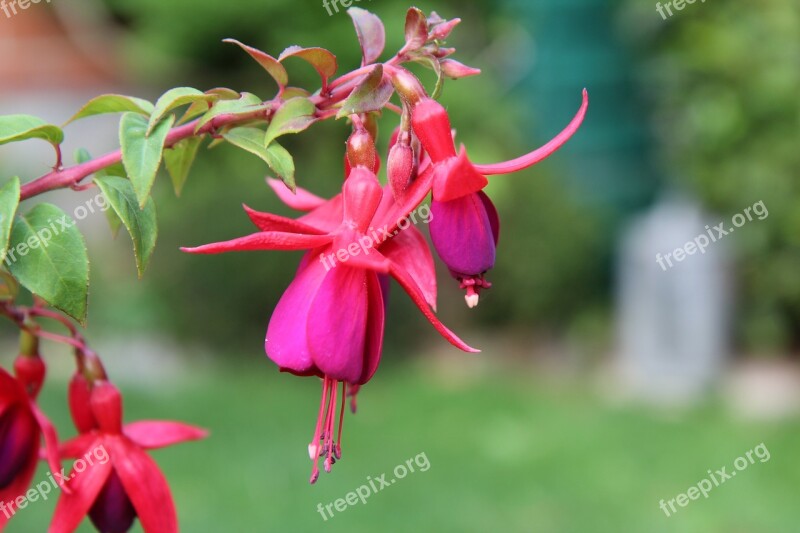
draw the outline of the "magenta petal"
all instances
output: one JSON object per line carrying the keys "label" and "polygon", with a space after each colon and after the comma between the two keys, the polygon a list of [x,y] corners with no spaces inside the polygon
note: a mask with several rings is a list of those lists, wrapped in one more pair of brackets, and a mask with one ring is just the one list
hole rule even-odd
{"label": "magenta petal", "polygon": [[140,420],[124,426],[123,433],[135,443],[143,449],[154,449],[166,447],[183,442],[202,439],[208,436],[208,432],[203,429],[183,423],[168,421],[152,421]]}
{"label": "magenta petal", "polygon": [[543,160],[563,146],[579,128],[585,116],[588,106],[588,91],[584,89],[582,95],[582,104],[575,116],[565,129],[550,141],[540,148],[513,160],[508,161],[495,164],[479,165],[474,165],[476,171],[485,175],[505,174],[515,172],[529,167]]}
{"label": "magenta petal", "polygon": [[298,186],[294,194],[281,180],[271,178],[267,178],[267,183],[273,190],[278,197],[288,206],[299,211],[309,211],[318,207],[325,203],[325,199],[317,196]]}
{"label": "magenta petal", "polygon": [[368,311],[368,304],[366,280],[367,273],[363,270],[340,265],[328,272],[316,293],[308,316],[307,334],[308,344],[315,364],[323,374],[334,379],[354,383],[359,381],[362,374]]}
{"label": "magenta petal", "polygon": [[488,183],[486,177],[476,171],[474,167],[467,157],[464,147],[462,146],[458,156],[450,158],[435,165],[435,175],[433,181],[433,199],[439,201],[447,201],[457,199],[482,190]]}
{"label": "magenta petal", "polygon": [[244,209],[255,226],[262,231],[272,231],[307,234],[323,234],[327,232],[290,218],[284,217],[270,213],[257,211],[252,209],[248,205],[243,204]]}
{"label": "magenta petal", "polygon": [[496,246],[499,242],[500,226],[499,213],[491,200],[485,192],[481,191],[477,193],[486,210],[492,231],[493,238]]}
{"label": "magenta petal", "polygon": [[407,272],[400,265],[393,264],[391,275],[403,288],[418,308],[439,333],[449,342],[458,348],[466,352],[472,353],[476,353],[480,351],[469,346],[443,324],[429,308],[426,303],[419,288]]}
{"label": "magenta petal", "polygon": [[308,263],[306,267],[298,272],[295,278],[284,293],[274,310],[268,328],[265,343],[265,350],[269,358],[283,370],[303,375],[313,368],[313,362],[307,340],[306,328],[309,321],[309,313],[313,298],[327,273],[320,261],[307,255]]}
{"label": "magenta petal", "polygon": [[148,533],[178,533],[177,515],[171,493],[167,482],[154,460],[132,442],[124,437],[117,437],[113,441],[109,440],[107,446],[112,447],[109,452],[113,460],[114,468],[141,522],[142,529]]}
{"label": "magenta petal", "polygon": [[343,204],[342,195],[338,194],[309,213],[298,218],[298,222],[311,226],[323,232],[331,233],[340,226],[343,218]]}
{"label": "magenta petal", "polygon": [[323,245],[331,241],[331,237],[324,235],[310,235],[270,231],[268,232],[260,232],[228,241],[213,243],[196,247],[181,247],[182,251],[190,253],[203,254],[212,254],[236,251],[282,250],[297,250],[308,249]]}
{"label": "magenta petal", "polygon": [[350,173],[344,185],[343,191],[344,201],[344,212],[343,221],[348,222],[352,221],[360,232],[365,233],[381,202],[383,190],[374,173],[364,167],[354,167]]}
{"label": "magenta petal", "polygon": [[492,268],[496,257],[496,249],[492,226],[487,211],[481,198],[476,193],[448,202],[433,201],[431,205],[432,217],[430,228],[431,237],[437,253],[451,271],[466,276],[476,276]]}
{"label": "magenta petal", "polygon": [[369,381],[377,370],[380,362],[385,324],[385,309],[384,290],[377,275],[373,273],[367,273],[368,317],[366,331],[364,366],[358,385],[364,384]]}
{"label": "magenta petal", "polygon": [[427,242],[421,232],[412,225],[394,237],[384,242],[380,250],[388,259],[404,268],[419,287],[427,303],[436,311],[437,291],[437,286],[434,260]]}
{"label": "magenta petal", "polygon": [[[62,492],[57,504],[48,533],[72,533],[77,528],[96,500],[112,471],[112,461],[104,463],[98,462],[78,475],[73,476],[69,483],[71,493]],[[96,445],[105,444],[102,440]]]}

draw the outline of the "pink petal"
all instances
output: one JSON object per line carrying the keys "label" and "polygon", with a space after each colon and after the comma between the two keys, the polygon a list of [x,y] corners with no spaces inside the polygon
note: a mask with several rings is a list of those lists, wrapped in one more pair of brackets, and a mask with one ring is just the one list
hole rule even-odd
{"label": "pink petal", "polygon": [[173,421],[148,421],[142,420],[125,425],[122,432],[142,449],[154,449],[166,447],[183,442],[202,439],[208,437],[208,432],[201,428]]}
{"label": "pink petal", "polygon": [[374,173],[364,167],[356,167],[350,173],[343,187],[344,209],[343,221],[348,222],[352,221],[361,233],[365,233],[381,202],[383,191]]}
{"label": "pink petal", "polygon": [[0,395],[0,412],[4,411],[10,405],[18,403],[27,403],[27,396],[21,385],[16,378],[0,367],[0,391],[3,391]]}
{"label": "pink petal", "polygon": [[293,219],[265,212],[261,212],[254,210],[243,204],[243,207],[251,220],[261,231],[272,231],[315,235],[327,233],[316,228]]}
{"label": "pink petal", "polygon": [[104,464],[99,462],[79,473],[74,473],[69,482],[70,493],[62,492],[59,498],[48,533],[71,533],[76,530],[97,498],[113,469],[111,460]]}
{"label": "pink petal", "polygon": [[352,383],[357,383],[362,374],[368,311],[368,305],[366,281],[367,271],[340,265],[328,272],[315,294],[308,316],[307,339],[314,363],[321,372],[331,378]]}
{"label": "pink petal", "polygon": [[385,307],[384,292],[379,281],[378,275],[368,272],[367,277],[368,309],[368,318],[366,328],[366,334],[364,360],[364,365],[361,377],[358,381],[358,385],[363,385],[371,379],[377,370],[381,357],[385,323]]}
{"label": "pink petal", "polygon": [[272,314],[268,328],[265,343],[265,350],[269,358],[281,368],[303,376],[313,368],[313,362],[307,340],[306,328],[312,300],[327,273],[325,268],[318,259],[307,254],[303,259],[308,263],[306,267],[300,270],[279,301]]}
{"label": "pink petal", "polygon": [[142,529],[148,533],[178,533],[177,516],[172,496],[167,481],[154,460],[127,438],[122,437],[114,439],[112,457],[114,468],[120,479],[142,525]]}
{"label": "pink petal", "polygon": [[579,128],[585,116],[588,106],[588,91],[584,89],[582,95],[583,99],[582,104],[575,116],[565,129],[545,145],[534,151],[513,160],[495,164],[481,165],[474,165],[477,172],[486,175],[505,174],[515,172],[529,167],[543,160],[563,146],[566,142]]}
{"label": "pink petal", "polygon": [[[51,472],[60,472],[61,466],[59,451],[59,444],[56,429],[43,412],[38,407],[35,403],[31,402],[30,405],[31,410],[41,430],[45,443],[44,452]],[[67,492],[70,490],[62,486],[62,489]]]}
{"label": "pink petal", "polygon": [[296,188],[296,193],[292,193],[290,189],[280,180],[271,178],[267,178],[267,183],[273,190],[278,197],[288,206],[293,209],[300,211],[310,211],[320,206],[325,203],[325,199],[315,195],[306,190],[299,187]]}
{"label": "pink petal", "polygon": [[297,250],[308,249],[323,245],[331,241],[331,237],[326,235],[308,235],[283,232],[270,231],[268,232],[261,232],[228,241],[213,243],[196,247],[182,247],[181,250],[188,253],[211,254],[239,251],[280,250]]}
{"label": "pink petal", "polygon": [[409,275],[420,289],[426,302],[436,311],[437,287],[434,259],[427,242],[421,232],[413,226],[409,226],[394,237],[384,242],[380,250],[388,259],[402,267]]}
{"label": "pink petal", "polygon": [[393,264],[391,275],[401,285],[411,298],[414,303],[433,326],[446,340],[458,348],[466,352],[473,353],[481,352],[469,346],[443,324],[437,318],[427,305],[421,291],[409,274],[399,265]]}
{"label": "pink petal", "polygon": [[343,206],[342,195],[338,194],[309,213],[299,218],[298,221],[324,232],[331,233],[341,225],[343,218]]}
{"label": "pink petal", "polygon": [[462,146],[458,155],[435,165],[435,175],[433,179],[433,199],[443,202],[460,198],[481,190],[489,183],[486,177],[476,171],[474,167],[467,157],[464,147]]}
{"label": "pink petal", "polygon": [[59,453],[62,458],[76,458],[81,457],[89,450],[93,448],[97,444],[98,436],[96,432],[81,434],[66,441],[61,442],[59,448]]}

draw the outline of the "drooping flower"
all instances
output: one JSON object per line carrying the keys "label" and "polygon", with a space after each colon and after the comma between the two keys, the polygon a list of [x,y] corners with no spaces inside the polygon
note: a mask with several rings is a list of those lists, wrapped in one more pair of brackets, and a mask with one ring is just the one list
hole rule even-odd
{"label": "drooping flower", "polygon": [[512,173],[536,164],[560,148],[577,130],[583,121],[588,105],[588,94],[584,89],[582,104],[577,114],[564,130],[542,147],[516,159],[501,163],[486,165],[473,164],[468,158],[463,144],[456,153],[449,116],[443,106],[432,98],[424,97],[415,102],[411,111],[412,128],[427,153],[433,168],[431,208],[434,216],[430,226],[432,241],[438,254],[448,267],[452,275],[467,292],[465,298],[469,308],[478,305],[480,289],[492,286],[485,278],[485,273],[494,266],[500,225],[496,209],[489,198],[482,190],[488,184],[487,175]]}
{"label": "drooping flower", "polygon": [[[62,444],[61,457],[78,459],[68,478],[69,493],[61,492],[48,533],[70,533],[75,531],[86,514],[101,533],[123,533],[129,530],[137,516],[144,530],[150,533],[176,533],[178,529],[175,507],[167,482],[157,465],[145,451],[206,437],[208,432],[199,428],[172,421],[139,421],[122,426],[122,397],[114,385],[106,381],[97,381],[91,387],[90,407],[97,427]],[[83,466],[77,468],[79,460]]]}
{"label": "drooping flower", "polygon": [[[432,259],[420,234],[404,231],[392,238],[399,220],[418,204],[427,192],[422,184],[409,195],[409,201],[399,206],[380,185],[374,173],[363,164],[352,167],[341,194],[326,202],[301,189],[296,196],[278,192],[291,206],[311,212],[296,220],[246,209],[252,220],[262,231],[245,237],[183,250],[194,253],[214,253],[256,250],[308,250],[294,279],[274,310],[268,327],[265,344],[266,353],[282,370],[303,376],[314,375],[323,379],[323,391],[319,415],[309,450],[313,462],[311,483],[319,476],[318,459],[323,456],[325,469],[329,471],[334,461],[341,457],[341,426],[347,389],[356,389],[368,381],[377,369],[381,353],[385,316],[385,292],[380,279],[388,274],[398,282],[441,335],[463,351],[475,352],[439,321],[428,306],[435,301],[435,289],[428,280],[434,277]],[[335,413],[341,401],[338,434],[334,443]]]}
{"label": "drooping flower", "polygon": [[[15,500],[27,491],[35,471],[40,454],[45,454],[52,472],[60,472],[60,464],[58,456],[57,434],[52,424],[40,410],[35,401],[44,380],[45,370],[44,362],[37,356],[21,355],[16,360],[14,366],[16,378],[0,367],[0,503],[4,504],[0,516],[0,531],[16,512]],[[45,446],[42,451],[40,442],[44,438]]]}

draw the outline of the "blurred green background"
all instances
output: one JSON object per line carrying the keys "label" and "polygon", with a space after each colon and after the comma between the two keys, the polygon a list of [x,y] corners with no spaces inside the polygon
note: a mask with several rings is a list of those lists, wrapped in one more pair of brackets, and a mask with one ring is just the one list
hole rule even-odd
{"label": "blurred green background", "polygon": [[[590,89],[590,111],[580,132],[552,159],[516,175],[494,177],[488,190],[500,212],[503,225],[497,265],[488,278],[495,283],[473,311],[464,306],[461,292],[439,264],[441,319],[484,352],[476,356],[452,353],[399,290],[393,290],[383,366],[360,398],[359,414],[345,417],[345,459],[311,488],[306,450],[318,404],[319,383],[279,374],[263,353],[263,334],[272,309],[293,275],[299,254],[263,253],[187,256],[177,247],[228,239],[252,231],[240,204],[292,216],[265,185],[266,166],[256,158],[226,146],[201,153],[179,200],[164,174],[154,188],[160,224],[159,243],[145,279],[138,282],[127,236],[112,241],[101,216],[84,224],[93,263],[88,338],[96,344],[126,396],[127,418],[179,418],[212,429],[212,438],[154,454],[171,481],[184,531],[549,531],[796,531],[800,512],[790,498],[800,474],[796,379],[778,416],[749,417],[741,405],[797,374],[797,349],[800,342],[800,187],[797,180],[800,169],[800,6],[793,0],[691,4],[664,21],[650,1],[507,0],[499,2],[422,1],[417,7],[464,20],[447,41],[462,62],[483,69],[483,76],[446,83],[442,99],[473,161],[490,162],[513,158],[547,141],[568,122],[579,106],[581,88]],[[116,91],[154,99],[172,86],[229,87],[270,98],[276,87],[250,58],[220,40],[230,36],[276,55],[288,45],[323,46],[337,54],[340,74],[358,66],[361,53],[345,10],[331,16],[318,1],[105,0],[53,1],[0,21],[0,45],[12,43],[0,81],[0,113],[30,112],[60,123],[95,93]],[[722,220],[763,199],[771,216],[731,239],[734,301],[730,326],[731,362],[704,400],[676,407],[654,406],[620,397],[610,372],[618,330],[615,294],[619,242],[627,224],[670,191],[682,191]],[[329,121],[285,141],[297,162],[298,184],[320,194],[332,195],[341,184],[345,121]],[[773,456],[668,519],[658,506],[763,441]],[[315,510],[424,451],[432,465],[326,522]],[[13,147],[0,147],[0,174],[31,179],[42,173],[50,153],[38,144],[22,155]],[[65,436],[72,433],[63,401],[68,368],[50,345],[53,380],[41,400]],[[384,19],[389,54],[401,47],[406,4],[392,0],[355,3]],[[50,508],[41,502],[19,514],[8,532],[45,531]],[[294,83],[315,88],[316,75],[300,63],[288,65]],[[97,119],[99,146],[114,147],[114,123]],[[94,191],[47,196],[63,206],[79,205]],[[58,73],[67,63],[90,73],[72,80]],[[385,148],[395,117],[386,114],[379,142]],[[767,382],[758,387],[740,386],[764,375]],[[3,324],[11,355],[14,331]],[[23,155],[37,160],[31,168],[23,166]],[[433,75],[416,69],[430,87]]]}

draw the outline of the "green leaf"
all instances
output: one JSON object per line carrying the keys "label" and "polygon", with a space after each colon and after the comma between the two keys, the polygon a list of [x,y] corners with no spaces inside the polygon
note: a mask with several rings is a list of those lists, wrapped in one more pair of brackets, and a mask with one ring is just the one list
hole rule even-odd
{"label": "green leaf", "polygon": [[221,100],[214,103],[213,107],[204,114],[199,120],[195,130],[197,132],[208,123],[216,117],[224,114],[241,115],[251,113],[261,108],[266,109],[262,100],[257,96],[253,94],[244,92],[239,99],[233,100]]}
{"label": "green leaf", "polygon": [[177,143],[170,148],[164,151],[165,166],[171,178],[176,195],[179,196],[203,139],[202,137],[190,137]]}
{"label": "green leaf", "polygon": [[17,216],[11,232],[10,245],[5,261],[12,274],[23,286],[49,303],[84,324],[86,319],[88,290],[89,264],[85,242],[74,221],[60,209],[52,204],[43,203],[37,205],[26,214]]}
{"label": "green leaf", "polygon": [[383,51],[385,44],[385,30],[382,21],[375,15],[366,10],[355,7],[351,7],[347,11],[354,24],[363,55],[362,65],[366,65],[372,63],[377,60]]}
{"label": "green leaf", "polygon": [[150,135],[156,124],[170,111],[181,106],[198,102],[207,102],[215,99],[216,97],[212,95],[204,93],[196,89],[188,87],[179,87],[169,90],[160,97],[156,103],[155,108],[151,116],[148,124],[147,135]]}
{"label": "green leaf", "polygon": [[335,75],[337,68],[337,63],[335,55],[326,49],[317,47],[308,48],[304,48],[297,46],[292,46],[285,49],[280,55],[278,59],[281,62],[290,57],[298,57],[309,63],[317,71],[321,78],[323,87],[327,87],[328,80]]}
{"label": "green leaf", "polygon": [[148,137],[147,133],[148,122],[146,118],[134,113],[125,113],[120,123],[120,141],[124,168],[132,183],[138,199],[140,207],[144,207],[155,179],[158,168],[161,162],[166,138],[176,117],[171,116],[160,122]]}
{"label": "green leaf", "polygon": [[112,113],[133,112],[148,116],[152,113],[154,109],[153,104],[146,100],[134,97],[114,94],[108,94],[99,96],[91,100],[86,104],[72,117],[64,125],[77,120],[91,116],[101,114]]}
{"label": "green leaf", "polygon": [[382,65],[379,64],[366,76],[352,92],[344,102],[336,117],[337,119],[358,113],[362,113],[379,110],[388,102],[392,95],[394,89],[391,83],[388,79],[384,79]]}
{"label": "green leaf", "polygon": [[13,177],[7,181],[5,185],[0,190],[0,263],[4,260],[6,252],[8,247],[11,229],[14,218],[20,199],[20,181],[18,177]]}
{"label": "green leaf", "polygon": [[317,119],[314,115],[316,107],[309,99],[300,97],[286,101],[275,113],[271,121],[267,130],[264,145],[267,146],[276,138],[282,135],[292,133],[298,133],[309,127]]}
{"label": "green leaf", "polygon": [[294,171],[295,171],[293,159],[287,150],[274,141],[269,147],[263,146],[264,132],[258,128],[248,127],[239,127],[226,132],[223,136],[228,142],[263,159],[293,192],[295,188]]}
{"label": "green leaf", "polygon": [[[107,209],[103,209],[110,227],[113,237],[116,238],[120,229],[122,222],[113,210]],[[124,169],[120,162],[104,169],[100,170],[95,173],[97,177],[108,175],[124,175]],[[76,150],[74,157],[77,163],[80,164],[92,159],[90,153],[84,148],[80,148]],[[117,171],[121,172],[118,174],[114,173]]]}
{"label": "green leaf", "polygon": [[156,244],[157,236],[157,224],[155,204],[152,198],[148,198],[143,210],[139,208],[137,196],[130,181],[120,177],[109,176],[97,178],[94,180],[105,196],[113,210],[125,226],[132,239],[139,279],[143,275]]}
{"label": "green leaf", "polygon": [[210,97],[205,101],[196,101],[189,106],[186,111],[177,124],[181,124],[207,112],[213,103],[219,100],[234,100],[240,98],[240,94],[232,89],[224,88],[213,88],[204,93]]}
{"label": "green leaf", "polygon": [[52,125],[37,117],[18,114],[20,115],[12,115],[0,116],[0,145],[35,138],[39,138],[47,141],[54,145],[59,145],[63,140],[64,136],[63,132],[59,127]]}
{"label": "green leaf", "polygon": [[245,51],[267,71],[282,89],[288,82],[288,75],[282,64],[276,59],[270,55],[262,51],[244,44],[234,39],[224,39],[222,42],[236,44]]}

